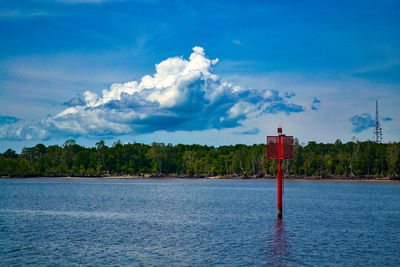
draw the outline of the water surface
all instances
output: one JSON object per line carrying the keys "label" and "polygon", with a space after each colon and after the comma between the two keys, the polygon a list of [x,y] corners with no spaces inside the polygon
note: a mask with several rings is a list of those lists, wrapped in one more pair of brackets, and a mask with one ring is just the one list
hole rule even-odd
{"label": "water surface", "polygon": [[270,180],[138,179],[0,179],[0,261],[2,265],[70,266],[79,265],[172,265],[176,266],[221,265],[233,266],[254,265],[294,265],[298,266],[335,265],[359,265],[400,266],[400,184],[392,183],[289,181],[285,183],[283,220],[276,220],[276,182]]}

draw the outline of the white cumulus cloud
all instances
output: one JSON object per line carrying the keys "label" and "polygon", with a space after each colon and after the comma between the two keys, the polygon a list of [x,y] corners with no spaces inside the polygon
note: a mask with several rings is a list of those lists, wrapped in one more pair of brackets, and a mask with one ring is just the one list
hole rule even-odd
{"label": "white cumulus cloud", "polygon": [[[140,81],[134,81],[112,84],[108,90],[103,90],[100,96],[90,91],[83,92],[83,99],[74,98],[66,102],[70,107],[55,115],[47,117],[33,127],[18,122],[28,133],[30,128],[35,129],[29,134],[30,138],[40,138],[56,135],[96,136],[107,135],[116,135],[154,132],[160,130],[172,131],[183,130],[189,131],[197,130],[231,128],[241,126],[243,121],[251,116],[255,116],[265,113],[274,113],[283,112],[287,114],[304,111],[302,106],[287,102],[288,97],[281,97],[277,90],[244,88],[223,80],[217,75],[212,72],[212,67],[218,63],[218,59],[208,59],[202,47],[194,47],[188,61],[182,57],[169,58],[156,65],[156,72],[152,75],[144,75]],[[0,127],[0,139],[14,138],[21,139],[29,135],[17,134],[18,127],[11,123]]]}

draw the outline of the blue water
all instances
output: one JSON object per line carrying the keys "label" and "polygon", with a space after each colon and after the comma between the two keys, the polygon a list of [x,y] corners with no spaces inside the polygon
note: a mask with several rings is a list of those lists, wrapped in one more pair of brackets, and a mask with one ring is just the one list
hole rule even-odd
{"label": "blue water", "polygon": [[95,179],[0,179],[0,266],[19,265],[49,266],[60,265],[66,266],[83,265],[143,266],[154,265],[194,266],[215,265],[237,266],[250,265],[325,266],[329,265],[364,266],[400,266],[400,183],[289,181],[285,183],[284,208],[284,220],[276,220],[276,181],[265,180],[147,179],[129,180]]}

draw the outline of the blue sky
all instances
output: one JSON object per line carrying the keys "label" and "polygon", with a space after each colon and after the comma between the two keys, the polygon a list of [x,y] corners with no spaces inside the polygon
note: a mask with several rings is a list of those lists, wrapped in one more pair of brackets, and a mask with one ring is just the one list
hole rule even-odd
{"label": "blue sky", "polygon": [[66,0],[0,1],[0,152],[12,147],[16,150],[39,143],[50,144],[62,144],[67,138],[75,138],[80,144],[91,146],[102,138],[109,144],[120,138],[123,142],[137,142],[196,143],[214,145],[263,143],[266,135],[275,134],[277,126],[282,126],[287,134],[293,135],[303,142],[314,140],[319,142],[350,141],[354,136],[360,140],[373,139],[372,128],[375,115],[375,99],[379,102],[384,141],[399,141],[400,55],[400,1],[146,1]]}

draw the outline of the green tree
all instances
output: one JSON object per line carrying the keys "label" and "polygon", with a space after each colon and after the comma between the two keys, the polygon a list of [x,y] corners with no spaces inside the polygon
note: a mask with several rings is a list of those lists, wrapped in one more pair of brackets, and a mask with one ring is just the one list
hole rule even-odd
{"label": "green tree", "polygon": [[163,143],[158,143],[152,142],[151,146],[146,155],[151,161],[151,168],[153,172],[159,174],[163,174],[163,161],[164,163],[166,157],[165,148],[165,144]]}
{"label": "green tree", "polygon": [[393,177],[396,176],[396,165],[398,161],[399,157],[399,143],[393,142],[394,143],[389,143],[386,155],[389,168],[389,175]]}
{"label": "green tree", "polygon": [[102,171],[102,170],[107,171],[105,172],[109,173],[106,163],[107,150],[108,148],[103,140],[100,141],[96,143],[97,155],[97,162],[96,171],[99,175]]}

